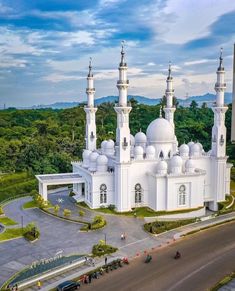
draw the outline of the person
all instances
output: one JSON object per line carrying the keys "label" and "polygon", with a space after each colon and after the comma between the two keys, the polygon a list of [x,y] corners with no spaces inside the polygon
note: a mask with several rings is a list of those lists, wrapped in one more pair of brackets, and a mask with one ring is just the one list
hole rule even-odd
{"label": "person", "polygon": [[181,255],[179,251],[176,251],[175,257],[176,259],[181,257]]}
{"label": "person", "polygon": [[121,240],[125,239],[124,238],[124,234],[122,232],[121,236]]}
{"label": "person", "polygon": [[89,285],[90,284],[92,279],[92,275],[90,273],[88,277],[89,281]]}
{"label": "person", "polygon": [[42,281],[38,280],[37,285],[38,289],[41,289],[41,282]]}
{"label": "person", "polygon": [[107,265],[107,257],[105,257],[105,265]]}

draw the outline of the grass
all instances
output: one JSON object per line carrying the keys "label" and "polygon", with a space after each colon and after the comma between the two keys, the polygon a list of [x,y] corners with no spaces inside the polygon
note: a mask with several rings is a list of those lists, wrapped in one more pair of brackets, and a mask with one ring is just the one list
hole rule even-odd
{"label": "grass", "polygon": [[233,279],[235,278],[235,271],[230,274],[226,276],[221,280],[214,286],[209,290],[211,291],[216,291],[218,290],[223,286],[227,284]]}
{"label": "grass", "polygon": [[23,209],[28,209],[38,207],[37,203],[33,200],[31,201],[26,202],[23,206]]}
{"label": "grass", "polygon": [[0,223],[6,226],[7,226],[18,225],[16,224],[18,223],[13,220],[7,217],[0,217]]}
{"label": "grass", "polygon": [[[139,217],[141,218],[146,217],[150,217],[164,215],[172,214],[185,213],[198,210],[204,207],[200,207],[191,209],[186,209],[171,211],[155,211],[148,207],[143,207],[133,208],[132,211],[126,212],[118,212],[114,209],[107,208],[103,207],[95,209],[94,210],[102,213],[118,215],[122,215],[132,217]],[[80,202],[77,204],[83,207],[88,208],[91,210],[85,203],[86,202]]]}
{"label": "grass", "polygon": [[157,221],[149,223],[144,224],[144,229],[148,232],[152,233],[153,234],[159,234],[163,232],[183,226],[191,223],[196,222],[196,219],[185,219],[187,220],[171,221]]}
{"label": "grass", "polygon": [[25,230],[21,228],[9,228],[4,231],[4,232],[0,234],[0,240],[1,242],[4,241],[17,238],[23,237],[23,235]]}

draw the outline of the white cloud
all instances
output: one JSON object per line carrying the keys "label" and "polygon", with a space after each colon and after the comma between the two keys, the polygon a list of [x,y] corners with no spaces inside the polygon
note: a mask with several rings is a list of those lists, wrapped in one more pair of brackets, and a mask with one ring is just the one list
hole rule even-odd
{"label": "white cloud", "polygon": [[26,67],[27,63],[27,61],[22,59],[18,59],[14,58],[11,56],[0,55],[0,68],[6,68],[15,67],[22,68]]}
{"label": "white cloud", "polygon": [[184,62],[185,67],[186,66],[189,66],[194,65],[207,63],[211,61],[216,61],[214,60],[205,59],[202,59],[198,60]]}
{"label": "white cloud", "polygon": [[53,73],[51,74],[50,74],[42,78],[44,79],[41,80],[48,81],[53,83],[57,83],[67,81],[73,81],[82,79],[86,79],[84,77],[80,77],[75,75],[68,75]]}
{"label": "white cloud", "polygon": [[218,17],[235,9],[235,2],[230,0],[216,1],[218,0],[192,0],[188,1],[182,0],[168,0],[164,5],[159,1],[154,1],[152,5],[141,7],[136,11],[139,16],[139,20],[147,24],[155,33],[159,42],[159,38],[168,43],[178,44],[182,44],[194,39],[207,36],[210,32],[210,25],[218,19]]}
{"label": "white cloud", "polygon": [[120,4],[121,2],[125,2],[127,0],[100,0],[99,3],[100,7],[104,8],[107,7],[114,6]]}

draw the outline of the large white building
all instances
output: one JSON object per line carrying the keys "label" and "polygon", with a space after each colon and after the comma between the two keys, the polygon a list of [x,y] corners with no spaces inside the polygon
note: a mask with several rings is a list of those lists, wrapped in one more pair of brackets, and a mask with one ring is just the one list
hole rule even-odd
{"label": "large white building", "polygon": [[[122,48],[119,68],[119,79],[116,84],[119,91],[119,102],[114,108],[117,114],[116,143],[112,140],[106,140],[101,143],[101,148],[97,148],[96,143],[97,138],[96,131],[96,115],[97,109],[94,104],[94,96],[95,90],[91,64],[90,62],[87,80],[87,105],[84,109],[86,113],[86,147],[83,152],[83,160],[79,162],[72,162],[73,174],[77,174],[77,183],[73,183],[75,192],[80,200],[84,200],[91,208],[98,208],[102,206],[115,205],[116,209],[121,212],[130,210],[134,207],[147,206],[157,211],[166,211],[196,208],[203,206],[208,207],[212,210],[217,210],[217,202],[225,200],[225,195],[230,192],[230,172],[231,164],[227,164],[226,147],[226,137],[225,114],[228,109],[224,103],[224,93],[226,86],[224,79],[225,71],[223,65],[223,60],[221,51],[215,87],[216,95],[216,104],[212,109],[214,113],[214,124],[212,130],[212,142],[210,152],[205,152],[202,145],[198,142],[191,142],[179,146],[175,133],[174,114],[176,109],[173,105],[174,88],[170,65],[166,82],[167,84],[165,93],[167,101],[166,107],[164,108],[165,118],[161,116],[150,123],[145,133],[140,131],[135,136],[131,135],[129,124],[129,117],[132,107],[127,101],[127,91],[129,84],[127,77],[127,65],[123,48]],[[40,194],[43,194],[42,184]]]}

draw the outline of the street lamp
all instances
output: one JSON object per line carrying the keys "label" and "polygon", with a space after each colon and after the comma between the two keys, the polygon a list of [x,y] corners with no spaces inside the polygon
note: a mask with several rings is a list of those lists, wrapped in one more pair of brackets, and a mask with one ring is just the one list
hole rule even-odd
{"label": "street lamp", "polygon": [[106,233],[104,233],[104,238],[105,244],[106,246]]}
{"label": "street lamp", "polygon": [[22,232],[23,230],[23,216],[21,216],[21,222]]}

